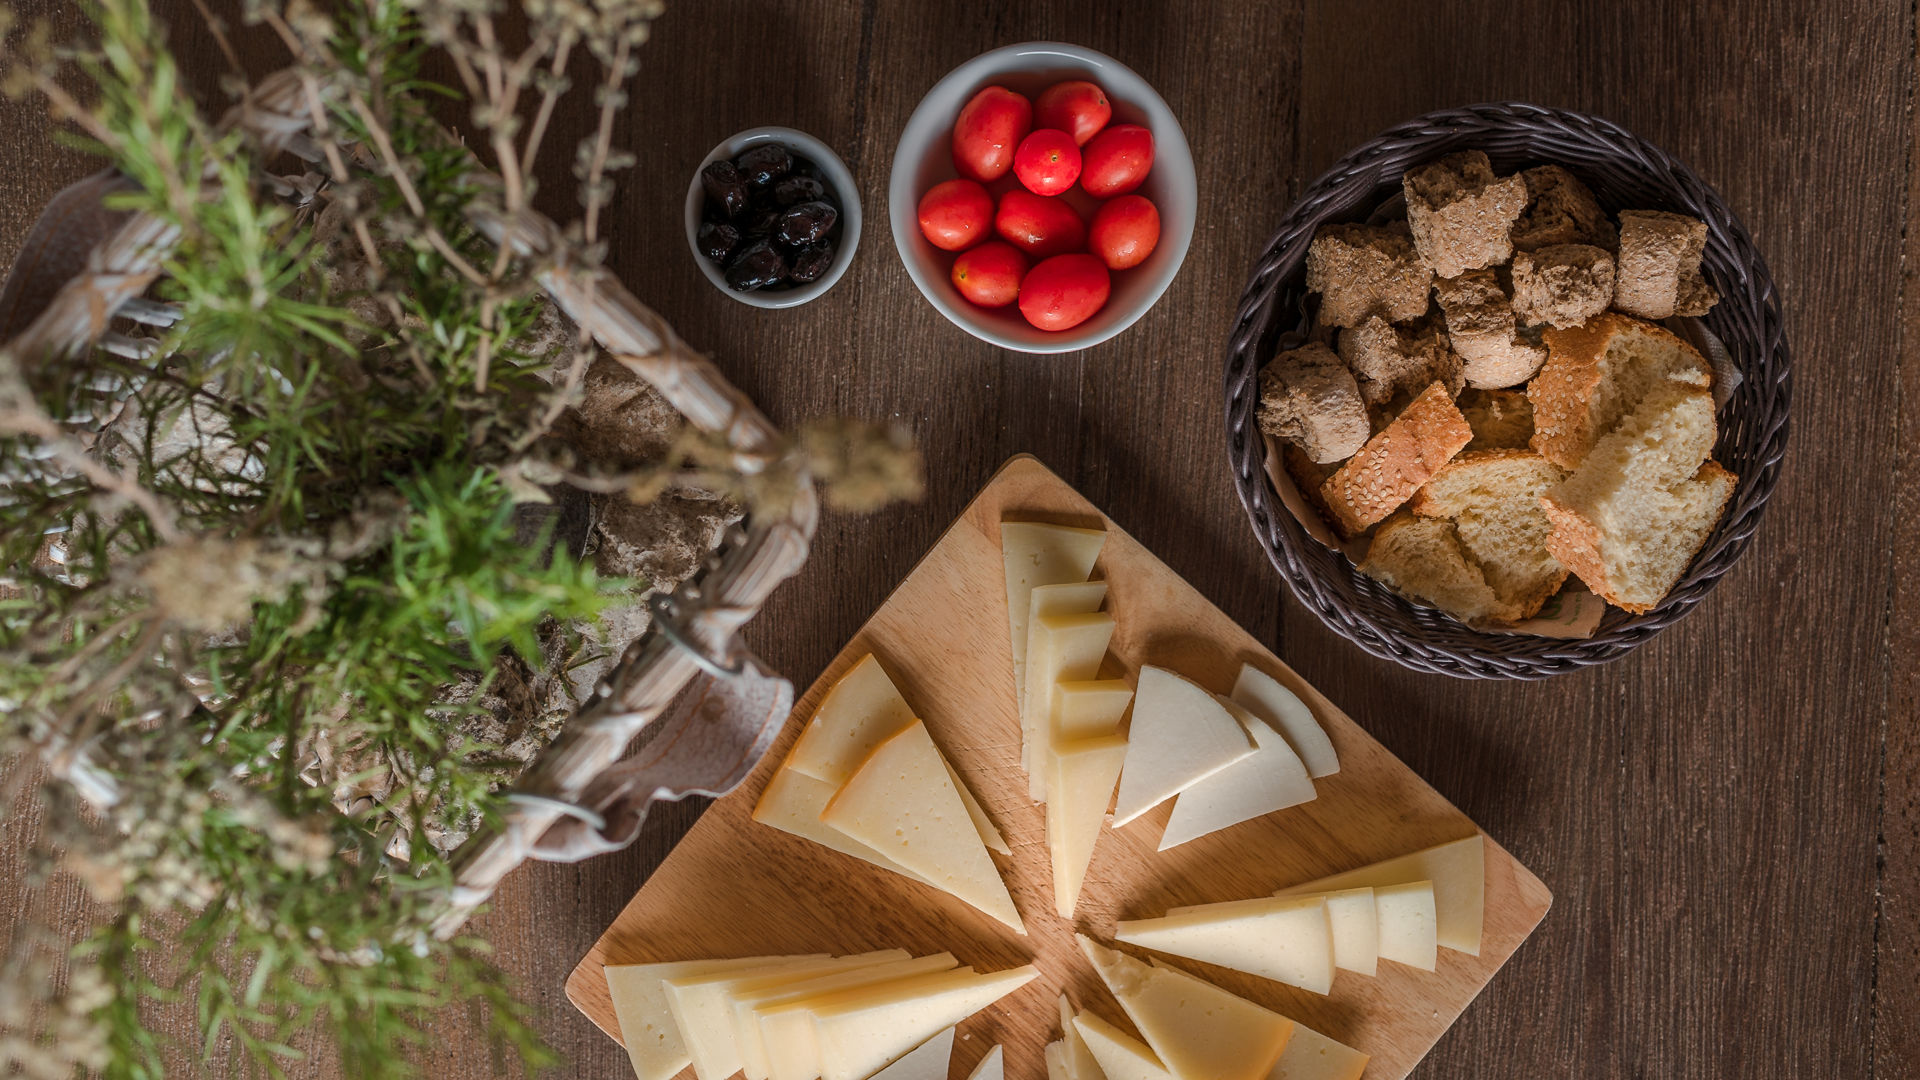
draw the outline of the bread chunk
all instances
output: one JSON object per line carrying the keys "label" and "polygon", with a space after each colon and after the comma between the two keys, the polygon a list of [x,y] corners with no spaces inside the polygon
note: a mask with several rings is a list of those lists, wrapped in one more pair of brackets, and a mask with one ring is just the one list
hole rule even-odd
{"label": "bread chunk", "polygon": [[1484,389],[1496,389],[1516,385],[1529,379],[1547,359],[1547,350],[1518,338],[1516,316],[1510,299],[1501,286],[1494,270],[1481,268],[1437,281],[1436,290],[1453,350],[1461,357],[1466,385]]}
{"label": "bread chunk", "polygon": [[1593,245],[1612,251],[1619,242],[1615,229],[1589,189],[1564,168],[1557,165],[1547,165],[1525,170],[1519,174],[1527,189],[1527,205],[1513,226],[1511,240],[1516,251],[1533,251],[1547,247],[1570,244]]}
{"label": "bread chunk", "polygon": [[1720,297],[1699,271],[1708,229],[1704,222],[1688,216],[1664,212],[1631,210],[1620,213],[1620,249],[1614,306],[1624,313],[1655,320],[1678,316],[1703,316]]}
{"label": "bread chunk", "polygon": [[1527,187],[1519,176],[1496,178],[1485,153],[1475,150],[1453,154],[1407,171],[1402,178],[1410,230],[1421,259],[1441,278],[1457,277],[1464,272],[1504,263],[1512,256],[1511,228],[1527,203]]}
{"label": "bread chunk", "polygon": [[1400,221],[1384,227],[1346,224],[1320,226],[1310,245],[1306,261],[1306,288],[1320,295],[1319,321],[1331,326],[1350,327],[1375,314],[1391,322],[1415,320],[1427,312],[1432,273],[1417,257],[1409,227]]}
{"label": "bread chunk", "polygon": [[1376,315],[1338,333],[1338,353],[1354,375],[1367,405],[1383,405],[1399,394],[1414,394],[1436,380],[1446,384],[1450,393],[1457,395],[1465,384],[1461,360],[1451,348],[1442,324],[1428,320],[1407,328],[1397,327]]}
{"label": "bread chunk", "polygon": [[1544,335],[1549,354],[1548,361],[1526,389],[1533,407],[1534,435],[1529,443],[1536,452],[1565,469],[1577,468],[1597,441],[1610,432],[1654,388],[1669,381],[1704,390],[1711,387],[1711,373],[1706,361],[1686,342],[1660,326],[1613,313],[1605,313],[1576,328],[1547,330]]}
{"label": "bread chunk", "polygon": [[1334,351],[1318,342],[1277,354],[1261,373],[1261,398],[1257,412],[1258,423],[1264,433],[1296,443],[1315,463],[1337,462],[1353,455],[1368,439],[1371,425],[1355,379]]}
{"label": "bread chunk", "polygon": [[1411,402],[1390,425],[1375,435],[1322,486],[1321,495],[1337,527],[1346,536],[1358,535],[1400,506],[1471,440],[1472,433],[1444,384],[1436,381]]}
{"label": "bread chunk", "polygon": [[1591,245],[1567,244],[1544,247],[1532,252],[1518,251],[1512,260],[1513,307],[1519,319],[1526,324],[1548,324],[1557,328],[1575,327],[1606,310],[1613,301],[1615,272],[1612,256],[1604,249]]}
{"label": "bread chunk", "polygon": [[1473,438],[1466,448],[1467,452],[1497,449],[1527,449],[1534,431],[1532,404],[1524,390],[1490,390],[1468,389],[1457,400],[1457,404],[1466,418],[1473,433]]}
{"label": "bread chunk", "polygon": [[1708,458],[1715,432],[1711,396],[1704,390],[1670,382],[1654,390],[1616,429],[1599,441],[1578,469],[1542,496],[1541,504],[1553,526],[1547,542],[1550,552],[1608,602],[1637,614],[1652,610],[1676,584],[1720,518],[1735,485],[1735,476]]}
{"label": "bread chunk", "polygon": [[1409,502],[1409,510],[1417,516],[1452,520],[1462,549],[1501,602],[1507,622],[1530,618],[1560,589],[1569,572],[1546,548],[1552,526],[1540,503],[1541,496],[1563,480],[1567,473],[1528,450],[1494,450],[1462,453],[1441,469]]}
{"label": "bread chunk", "polygon": [[1484,578],[1481,569],[1468,558],[1450,520],[1417,517],[1402,511],[1381,524],[1358,569],[1409,599],[1435,607],[1470,625],[1510,620],[1510,612]]}

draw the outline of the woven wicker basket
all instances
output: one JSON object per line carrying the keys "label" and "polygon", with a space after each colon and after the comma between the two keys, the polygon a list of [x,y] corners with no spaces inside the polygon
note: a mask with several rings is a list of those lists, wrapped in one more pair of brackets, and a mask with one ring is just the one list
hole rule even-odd
{"label": "woven wicker basket", "polygon": [[[1787,440],[1790,393],[1790,359],[1772,279],[1746,231],[1718,194],[1681,162],[1613,123],[1580,113],[1517,103],[1496,103],[1436,112],[1389,129],[1348,154],[1311,185],[1288,214],[1254,269],[1233,326],[1225,376],[1229,454],[1238,490],[1259,540],[1297,598],[1334,630],[1368,652],[1411,668],[1465,678],[1541,678],[1617,659],[1685,615],[1744,552],[1778,478]],[[1720,412],[1716,458],[1740,477],[1725,515],[1676,587],[1655,610],[1641,616],[1611,608],[1591,638],[1572,640],[1478,632],[1435,610],[1414,606],[1360,573],[1345,557],[1315,541],[1280,503],[1266,473],[1266,448],[1255,421],[1259,374],[1281,336],[1301,328],[1306,250],[1316,229],[1324,223],[1359,221],[1400,190],[1402,173],[1409,167],[1465,148],[1483,150],[1501,173],[1548,162],[1564,166],[1589,185],[1609,212],[1627,208],[1673,210],[1705,220],[1709,231],[1702,271],[1723,297],[1702,322],[1724,343],[1743,380]]]}

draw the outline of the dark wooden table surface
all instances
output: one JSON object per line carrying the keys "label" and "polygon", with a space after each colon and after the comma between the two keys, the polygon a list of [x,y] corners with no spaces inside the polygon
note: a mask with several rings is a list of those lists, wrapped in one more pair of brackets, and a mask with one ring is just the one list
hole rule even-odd
{"label": "dark wooden table surface", "polygon": [[[1435,1077],[1907,1078],[1920,1076],[1920,631],[1920,552],[1912,528],[1920,513],[1920,285],[1915,285],[1915,16],[1909,0],[1803,0],[1707,5],[1653,0],[1519,4],[1313,0],[990,2],[986,0],[703,0],[676,6],[659,22],[618,138],[640,156],[614,204],[613,268],[781,422],[837,412],[905,421],[927,449],[930,485],[923,503],[870,517],[827,516],[807,569],[750,629],[755,648],[804,686],[1005,458],[1029,450],[1066,477],[1331,697],[1543,877],[1558,899],[1542,928],[1436,1048],[1420,1075]],[[1296,192],[1345,150],[1386,125],[1436,107],[1513,98],[1592,111],[1620,122],[1690,162],[1744,219],[1778,280],[1797,364],[1792,442],[1781,487],[1747,557],[1691,617],[1624,661],[1545,683],[1472,683],[1414,674],[1358,653],[1286,597],[1248,529],[1225,468],[1221,381],[1225,337],[1249,265]],[[1200,223],[1185,267],[1162,303],[1125,335],[1083,354],[1033,358],[984,346],[947,323],[915,292],[889,242],[884,191],[893,145],[917,99],[946,71],[984,49],[1035,38],[1079,42],[1118,57],[1156,85],[1182,121],[1199,165]],[[838,147],[857,175],[870,223],[854,268],[830,295],[796,312],[755,312],[713,291],[691,264],[678,221],[687,176],[712,143],[759,123],[797,126]],[[481,924],[569,1060],[566,1076],[627,1076],[622,1053],[565,1003],[561,980],[699,810],[666,808],[634,849],[580,866],[533,866],[514,874]],[[42,201],[93,166],[56,145],[38,107],[0,101],[0,259],[9,259]],[[8,820],[0,847],[0,907],[78,925],[86,906],[69,884],[27,890],[21,854],[36,829],[31,816]],[[511,1074],[452,1016],[434,1036],[429,1075],[444,1080]],[[212,47],[185,0],[157,1],[190,64],[215,72]],[[75,21],[67,0],[15,0],[21,11]],[[556,210],[569,207],[563,172],[548,181]],[[566,115],[560,137],[577,137],[588,118]]]}

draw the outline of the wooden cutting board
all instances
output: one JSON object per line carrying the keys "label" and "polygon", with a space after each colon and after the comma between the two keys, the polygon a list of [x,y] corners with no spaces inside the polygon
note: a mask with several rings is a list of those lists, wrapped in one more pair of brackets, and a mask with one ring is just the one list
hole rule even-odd
{"label": "wooden cutting board", "polygon": [[[1021,455],[1006,464],[799,701],[775,747],[743,786],[708,809],[569,976],[567,997],[611,1036],[620,1038],[602,969],[607,964],[808,952],[846,954],[894,946],[919,955],[947,951],[983,972],[1034,962],[1043,976],[963,1024],[950,1075],[963,1079],[994,1043],[1005,1044],[1009,1078],[1044,1078],[1043,1045],[1059,1036],[1056,997],[1063,989],[1075,1005],[1132,1028],[1074,944],[1075,929],[1108,942],[1117,919],[1156,916],[1175,906],[1246,898],[1475,833],[1477,826],[1188,584],[1036,459]],[[1230,689],[1243,661],[1288,684],[1311,707],[1338,751],[1342,771],[1319,781],[1316,800],[1157,853],[1171,803],[1101,838],[1073,923],[1054,916],[1043,808],[1030,802],[1022,773],[998,525],[1003,518],[1105,528],[1110,533],[1094,575],[1109,582],[1108,607],[1118,622],[1104,676],[1133,675],[1142,663],[1166,666],[1220,693]],[[875,653],[1014,849],[1011,859],[995,856],[1030,932],[1024,937],[937,891],[752,821],[749,812],[826,689],[867,653]],[[1477,958],[1442,948],[1434,974],[1383,961],[1377,978],[1340,972],[1328,997],[1236,972],[1171,957],[1169,961],[1372,1055],[1367,1080],[1405,1077],[1542,919],[1552,896],[1536,877],[1489,839],[1483,946]]]}

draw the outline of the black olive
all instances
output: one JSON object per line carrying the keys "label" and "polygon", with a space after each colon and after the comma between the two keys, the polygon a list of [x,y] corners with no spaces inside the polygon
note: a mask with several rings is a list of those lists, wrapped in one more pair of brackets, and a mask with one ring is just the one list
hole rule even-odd
{"label": "black olive", "polygon": [[766,187],[789,173],[793,165],[793,156],[783,147],[769,143],[764,143],[747,150],[736,159],[738,169],[749,185],[757,187]]}
{"label": "black olive", "polygon": [[752,243],[740,252],[726,269],[724,277],[729,287],[737,291],[752,291],[778,284],[789,274],[789,267],[785,258],[763,239]]}
{"label": "black olive", "polygon": [[838,211],[829,203],[816,200],[798,204],[786,210],[780,217],[773,237],[781,243],[793,246],[810,244],[821,239],[832,229],[838,219]]}
{"label": "black olive", "polygon": [[750,212],[742,220],[741,230],[744,236],[756,239],[768,237],[776,230],[781,217],[781,211],[775,208],[767,208]]}
{"label": "black olive", "polygon": [[722,160],[710,163],[701,171],[701,182],[710,204],[719,207],[727,217],[733,217],[748,207],[749,193],[739,170],[732,162]]}
{"label": "black olive", "polygon": [[774,199],[779,206],[786,207],[805,201],[824,200],[826,196],[825,186],[817,179],[806,176],[790,175],[775,184],[772,190]]}
{"label": "black olive", "polygon": [[701,225],[698,232],[698,242],[702,252],[709,260],[724,264],[728,256],[740,242],[742,238],[739,230],[731,224],[717,224],[709,222]]}
{"label": "black olive", "polygon": [[817,280],[831,267],[834,256],[834,247],[831,241],[823,241],[801,249],[792,259],[789,280],[796,283],[808,283]]}

